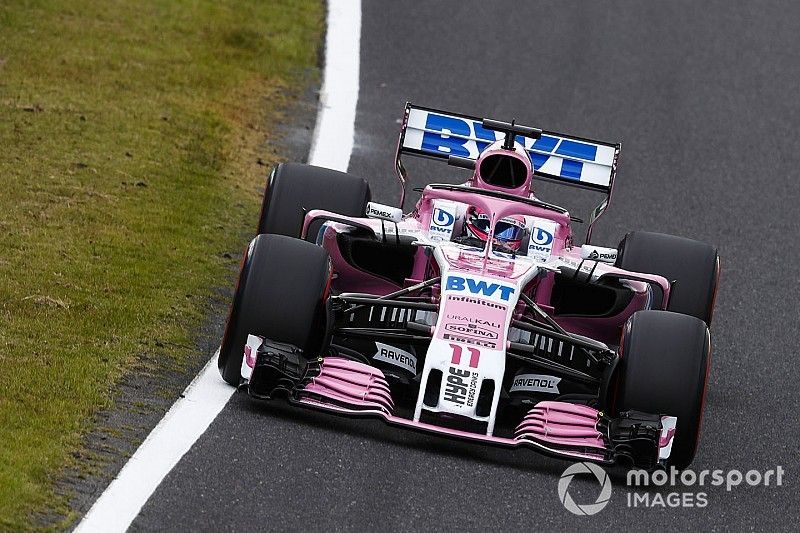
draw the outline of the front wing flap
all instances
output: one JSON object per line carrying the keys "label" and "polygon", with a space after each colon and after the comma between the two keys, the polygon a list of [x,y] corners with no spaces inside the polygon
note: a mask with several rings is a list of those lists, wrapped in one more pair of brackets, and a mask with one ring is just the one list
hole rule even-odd
{"label": "front wing flap", "polygon": [[[633,411],[624,412],[615,418],[589,406],[557,401],[542,401],[533,406],[518,424],[512,438],[470,432],[413,420],[395,415],[391,389],[382,371],[367,364],[340,357],[328,357],[306,360],[300,350],[252,336],[248,340],[250,356],[245,358],[242,371],[242,385],[254,397],[264,399],[286,396],[291,403],[345,415],[378,417],[391,424],[440,435],[508,447],[529,447],[546,454],[576,460],[586,460],[607,464],[621,463],[649,470],[666,465],[674,438],[676,418]],[[251,356],[257,343],[256,357]]]}

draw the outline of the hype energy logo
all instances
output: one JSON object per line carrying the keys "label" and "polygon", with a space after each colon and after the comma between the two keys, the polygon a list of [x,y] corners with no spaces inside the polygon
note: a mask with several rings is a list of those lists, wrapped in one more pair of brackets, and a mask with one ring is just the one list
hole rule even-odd
{"label": "hype energy logo", "polygon": [[[480,122],[472,120],[427,112],[426,120],[420,149],[425,152],[431,152],[470,158],[474,159],[493,142],[501,138],[504,134],[483,128]],[[553,173],[568,179],[581,180],[584,162],[596,162],[599,148],[595,145],[543,134],[539,139],[531,139],[518,136],[515,140],[524,146],[530,155],[534,170],[542,170],[551,158],[551,155],[567,157],[572,159],[560,159],[562,165]]]}

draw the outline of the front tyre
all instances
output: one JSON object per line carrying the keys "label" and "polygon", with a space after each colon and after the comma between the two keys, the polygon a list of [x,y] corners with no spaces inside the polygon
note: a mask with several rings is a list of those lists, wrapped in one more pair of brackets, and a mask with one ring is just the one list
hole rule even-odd
{"label": "front tyre", "polygon": [[322,350],[327,334],[327,295],[332,272],[329,256],[324,249],[308,242],[280,235],[259,235],[251,243],[244,258],[221,346],[218,363],[223,379],[234,387],[239,384],[244,348],[248,334],[258,335],[276,341],[295,345],[313,356]]}
{"label": "front tyre", "polygon": [[710,360],[710,340],[708,328],[704,322],[694,317],[666,311],[640,311],[633,314],[625,326],[620,347],[620,361],[617,371],[617,388],[616,397],[612,404],[612,413],[617,414],[630,410],[677,417],[677,425],[671,453],[668,463],[680,469],[687,467],[693,460],[698,445]]}

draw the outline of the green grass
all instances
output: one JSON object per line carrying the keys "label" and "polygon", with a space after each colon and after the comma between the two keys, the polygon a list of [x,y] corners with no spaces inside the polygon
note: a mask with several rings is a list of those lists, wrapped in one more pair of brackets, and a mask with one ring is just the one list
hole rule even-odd
{"label": "green grass", "polygon": [[68,466],[97,410],[109,404],[116,379],[136,366],[137,356],[144,352],[181,360],[193,342],[188,333],[198,326],[211,290],[230,278],[230,252],[242,249],[244,231],[253,228],[266,168],[255,163],[259,157],[269,162],[277,156],[266,141],[281,110],[316,61],[323,16],[321,1],[163,0],[142,2],[77,0],[3,1],[0,5],[0,353],[0,529],[28,529],[34,513],[66,504],[52,489],[54,476]]}

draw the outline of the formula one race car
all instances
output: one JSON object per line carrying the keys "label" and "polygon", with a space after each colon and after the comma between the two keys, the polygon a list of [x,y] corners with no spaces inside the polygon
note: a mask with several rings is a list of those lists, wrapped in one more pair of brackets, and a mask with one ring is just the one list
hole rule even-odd
{"label": "formula one race car", "polygon": [[[288,399],[290,403],[344,415],[380,417],[391,424],[446,436],[509,447],[526,446],[554,456],[648,469],[690,465],[697,447],[709,366],[711,324],[720,262],[715,247],[684,238],[649,232],[629,232],[616,249],[590,245],[592,228],[610,200],[620,146],[514,124],[406,105],[395,163],[403,191],[398,207],[371,203],[368,183],[352,175],[302,164],[279,164],[269,176],[256,238],[247,247],[218,359],[223,379],[259,399]],[[540,179],[602,192],[605,198],[591,214],[585,245],[576,245],[570,223],[577,220],[563,208],[536,198],[531,185]],[[464,184],[428,184],[411,213],[403,214],[406,174],[402,155],[426,156],[472,172]]]}

